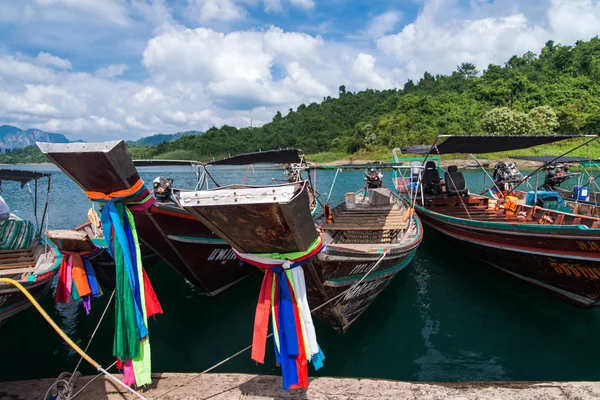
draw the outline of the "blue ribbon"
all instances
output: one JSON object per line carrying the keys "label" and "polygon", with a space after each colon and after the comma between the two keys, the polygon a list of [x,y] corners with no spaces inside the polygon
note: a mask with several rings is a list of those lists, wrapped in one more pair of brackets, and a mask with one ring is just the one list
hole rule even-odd
{"label": "blue ribbon", "polygon": [[140,287],[138,277],[134,244],[131,230],[129,226],[128,219],[124,212],[124,207],[118,198],[105,203],[102,211],[101,220],[102,224],[105,228],[105,233],[107,241],[107,249],[110,255],[114,257],[115,251],[113,243],[114,239],[113,232],[120,245],[123,255],[127,277],[134,301],[136,322],[138,329],[140,339],[146,337],[149,333],[144,320],[141,299]]}

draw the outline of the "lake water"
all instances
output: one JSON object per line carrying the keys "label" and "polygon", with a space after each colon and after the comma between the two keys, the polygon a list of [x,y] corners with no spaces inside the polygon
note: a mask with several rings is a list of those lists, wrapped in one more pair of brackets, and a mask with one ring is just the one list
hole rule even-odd
{"label": "lake water", "polygon": [[[584,310],[576,308],[471,258],[459,248],[447,244],[443,236],[426,228],[424,239],[413,262],[391,284],[345,335],[339,335],[316,320],[318,340],[326,356],[325,367],[316,373],[310,368],[311,375],[385,378],[414,381],[530,380],[600,380],[600,367],[595,363],[600,357],[600,346],[595,336],[600,330],[600,310]],[[206,298],[167,265],[159,264],[147,271],[165,312],[150,323],[152,354],[152,370],[156,372],[200,372],[252,343],[253,315],[262,278],[256,274],[215,298]],[[63,371],[72,371],[79,358],[54,332],[32,307],[5,322],[0,329],[3,361],[0,365],[0,381],[58,376]],[[85,221],[91,203],[70,179],[50,165],[18,167],[52,172],[52,186],[49,219],[50,228],[71,228]],[[86,345],[109,298],[107,294],[92,301],[92,313],[88,317],[79,303],[54,305],[53,290],[41,303],[54,320],[82,347]],[[90,355],[106,367],[113,362],[112,349],[114,312],[111,306],[89,350]],[[219,367],[215,372],[279,373],[268,343],[266,365],[255,365],[247,352]],[[13,182],[4,182],[2,195],[15,213],[25,218],[33,218],[30,194]],[[191,188],[195,183],[195,176],[188,168],[166,169],[142,169],[142,178],[149,183],[157,175],[173,177],[178,187]],[[345,171],[339,175],[330,202],[341,201],[345,192],[358,190],[362,184],[363,171]],[[246,174],[245,168],[214,168],[214,176],[221,183],[239,183]],[[272,177],[284,178],[282,170],[257,169],[249,174],[248,184],[269,183]],[[317,186],[323,197],[327,197],[335,171],[318,171]],[[472,192],[480,192],[483,187],[483,174],[478,171],[466,171],[465,176]],[[85,364],[83,374],[91,374],[95,371]],[[388,172],[384,181],[391,184]]]}

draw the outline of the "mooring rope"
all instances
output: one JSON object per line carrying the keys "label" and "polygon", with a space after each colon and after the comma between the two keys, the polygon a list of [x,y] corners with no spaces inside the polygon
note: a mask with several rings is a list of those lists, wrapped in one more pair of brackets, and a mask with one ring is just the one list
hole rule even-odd
{"label": "mooring rope", "polygon": [[[115,294],[115,290],[113,290],[110,297],[108,302],[92,334],[85,349],[84,348],[84,352],[87,352],[94,338],[96,333],[99,328],[108,309],[113,299]],[[83,359],[81,356],[72,374],[71,373],[71,378],[69,381],[69,385],[71,382],[71,380],[77,371]]]}
{"label": "mooring rope", "polygon": [[64,341],[84,359],[100,372],[104,374],[110,380],[123,387],[130,393],[140,399],[146,400],[146,398],[128,386],[101,367],[101,365],[92,358],[67,336],[64,332],[52,319],[45,311],[33,296],[29,292],[29,291],[18,282],[9,278],[0,278],[0,283],[7,283],[12,285],[19,289],[32,304],[47,322]]}
{"label": "mooring rope", "polygon": [[[177,389],[185,386],[195,379],[215,369],[236,357],[251,349],[253,346],[252,344],[226,358],[192,377],[184,383],[160,395],[155,399],[159,399]],[[344,295],[362,283],[367,278],[370,273],[374,271],[377,267],[389,253],[389,251],[385,251],[377,261],[360,280],[347,289],[311,310],[311,314]],[[267,339],[273,336],[273,332],[267,335]]]}

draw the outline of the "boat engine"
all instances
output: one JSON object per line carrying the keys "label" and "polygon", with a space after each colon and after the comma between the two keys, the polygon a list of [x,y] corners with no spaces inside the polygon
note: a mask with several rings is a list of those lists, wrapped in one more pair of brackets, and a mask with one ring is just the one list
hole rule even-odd
{"label": "boat engine", "polygon": [[383,174],[379,168],[371,168],[366,170],[365,173],[365,182],[367,186],[367,188],[371,189],[375,188],[379,188],[382,186],[382,182]]}
{"label": "boat engine", "polygon": [[287,179],[288,182],[298,182],[302,180],[300,173],[300,164],[292,164],[286,166],[284,173],[288,178]]}
{"label": "boat engine", "polygon": [[153,194],[157,202],[167,202],[171,201],[173,181],[174,180],[170,178],[158,177],[153,180]]}
{"label": "boat engine", "polygon": [[515,163],[511,161],[501,161],[495,165],[493,174],[492,178],[499,189],[509,192],[513,189],[516,183],[520,182],[522,178],[520,172],[517,168]]}
{"label": "boat engine", "polygon": [[543,168],[546,173],[542,187],[542,189],[549,191],[553,191],[555,186],[560,186],[564,182],[570,178],[570,168],[569,164],[565,163],[552,163]]}

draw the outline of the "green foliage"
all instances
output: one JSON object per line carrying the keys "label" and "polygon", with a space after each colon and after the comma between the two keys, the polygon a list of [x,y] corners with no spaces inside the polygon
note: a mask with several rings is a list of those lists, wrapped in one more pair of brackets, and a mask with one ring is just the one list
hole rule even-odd
{"label": "green foliage", "polygon": [[154,157],[155,159],[174,160],[197,160],[196,156],[194,152],[189,150],[174,150],[168,152],[157,155]]}
{"label": "green foliage", "polygon": [[271,122],[259,128],[212,127],[203,136],[185,137],[171,143],[163,143],[157,147],[157,154],[175,150],[189,150],[198,158],[220,157],[232,154],[276,148],[298,147],[308,154],[325,154],[355,153],[376,148],[389,148],[430,143],[440,134],[484,134],[488,133],[539,134],[561,133],[570,134],[587,134],[600,132],[600,39],[594,38],[589,41],[578,41],[575,46],[564,46],[548,41],[539,56],[532,52],[510,58],[503,66],[490,64],[480,75],[475,64],[464,62],[449,76],[440,75],[434,76],[426,71],[418,82],[409,80],[402,89],[378,90],[369,89],[354,93],[341,84],[338,98],[325,97],[321,103],[301,104],[296,110],[290,109],[287,115],[276,114]]}
{"label": "green foliage", "polygon": [[[317,154],[324,159],[348,153],[369,157],[389,152],[391,148],[417,144],[429,144],[440,134],[476,134],[497,133],[528,134],[588,134],[600,132],[600,41],[597,37],[587,41],[579,41],[573,46],[564,46],[548,41],[538,56],[532,52],[513,56],[502,65],[477,66],[468,62],[461,63],[451,75],[434,75],[425,71],[421,79],[407,81],[401,89],[377,90],[369,89],[354,93],[341,83],[337,98],[325,97],[321,103],[301,104],[295,109],[275,114],[271,122],[257,128],[214,127],[199,136],[184,136],[175,141],[158,144],[149,156],[165,158],[207,159],[254,151],[281,148],[299,148],[308,154]],[[149,157],[143,150],[134,150],[136,157]]]}
{"label": "green foliage", "polygon": [[556,113],[548,106],[540,106],[532,109],[528,114],[505,107],[494,108],[486,113],[482,120],[482,126],[488,133],[495,134],[526,135],[553,134],[558,129],[559,125],[558,119]]}
{"label": "green foliage", "polygon": [[152,147],[145,146],[143,147],[139,147],[128,145],[128,149],[133,159],[149,159],[153,158],[156,154],[156,149]]}
{"label": "green foliage", "polygon": [[0,156],[0,163],[6,164],[29,163],[43,163],[48,162],[47,157],[41,152],[37,146],[28,146],[23,148],[11,150],[7,149],[5,154]]}

